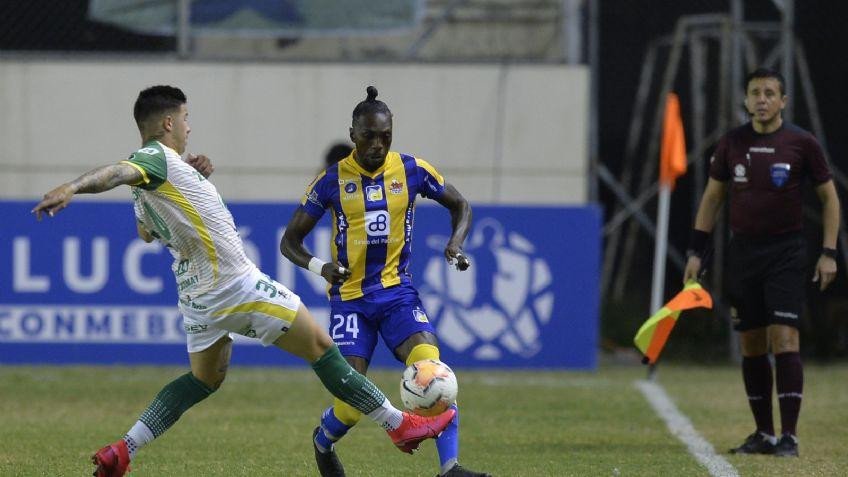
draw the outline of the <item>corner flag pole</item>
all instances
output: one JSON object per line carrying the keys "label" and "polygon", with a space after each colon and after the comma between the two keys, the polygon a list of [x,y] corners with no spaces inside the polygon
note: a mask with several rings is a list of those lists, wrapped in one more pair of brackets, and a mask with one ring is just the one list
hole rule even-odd
{"label": "corner flag pole", "polygon": [[[681,117],[679,100],[676,94],[670,92],[666,98],[664,115],[660,154],[659,189],[652,283],[652,289],[650,311],[655,314],[662,305],[662,298],[665,282],[671,190],[673,190],[676,178],[686,173],[687,166],[684,131]],[[656,364],[650,364],[648,372],[648,379],[653,379]]]}
{"label": "corner flag pole", "polygon": [[669,219],[671,187],[667,184],[659,184],[659,194],[657,214],[657,223],[654,254],[652,284],[652,289],[650,311],[652,314],[657,312],[662,304],[662,297],[665,281],[665,275],[668,237],[667,236]]}

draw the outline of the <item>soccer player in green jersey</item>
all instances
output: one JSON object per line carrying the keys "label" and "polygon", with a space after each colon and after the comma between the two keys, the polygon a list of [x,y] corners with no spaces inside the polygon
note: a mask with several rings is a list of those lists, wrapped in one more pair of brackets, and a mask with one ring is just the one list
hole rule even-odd
{"label": "soccer player in green jersey", "polygon": [[[296,264],[324,277],[327,281],[331,308],[331,327],[332,337],[349,363],[362,374],[366,373],[379,335],[398,360],[408,365],[424,359],[439,359],[438,341],[408,271],[411,253],[415,200],[418,195],[434,200],[450,211],[452,232],[444,251],[445,258],[462,270],[468,269],[469,263],[462,253],[462,244],[471,225],[471,210],[467,201],[433,166],[421,158],[390,151],[392,135],[392,114],[384,102],[376,100],[377,89],[369,85],[366,98],[353,110],[350,136],[356,148],[348,157],[328,167],[309,185],[298,209],[290,220],[281,243],[281,252]],[[333,445],[359,421],[362,413],[337,399],[324,413],[320,425],[313,433],[316,461],[322,476],[344,476],[344,470]],[[480,477],[488,475],[463,468],[458,462],[459,414],[436,441],[440,462],[440,475],[452,477]],[[331,247],[334,263],[325,263],[309,254],[302,241],[328,209],[332,212],[333,224]]]}
{"label": "soccer player in green jersey", "polygon": [[[436,437],[455,416],[453,409],[429,419],[398,411],[377,387],[347,363],[327,333],[317,324],[298,296],[260,271],[246,256],[231,215],[213,184],[180,156],[185,152],[189,133],[187,101],[183,91],[169,86],[155,86],[139,92],[133,112],[142,138],[142,147],[124,161],[95,169],[48,192],[33,211],[40,221],[42,214],[53,216],[67,206],[74,194],[103,192],[121,185],[131,185],[139,235],[147,242],[157,239],[165,244],[174,257],[173,268],[178,286],[179,308],[184,317],[191,370],[165,386],[124,437],[96,452],[92,458],[96,477],[119,477],[124,475],[137,451],[170,428],[184,412],[216,391],[225,379],[231,353],[232,333],[258,338],[265,346],[273,345],[308,361],[329,392],[384,427],[399,450],[411,453],[423,439]],[[207,160],[190,156],[193,163],[203,172],[211,172]]]}

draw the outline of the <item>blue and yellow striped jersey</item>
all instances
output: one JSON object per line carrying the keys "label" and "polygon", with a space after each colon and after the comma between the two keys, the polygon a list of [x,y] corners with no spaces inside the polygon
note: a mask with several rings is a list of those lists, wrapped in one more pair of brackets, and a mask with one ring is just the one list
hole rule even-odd
{"label": "blue and yellow striped jersey", "polygon": [[426,161],[409,155],[389,152],[383,166],[371,174],[356,163],[354,153],[319,174],[308,187],[301,203],[301,208],[312,217],[320,218],[328,208],[333,214],[332,258],[352,271],[351,277],[342,284],[328,286],[330,300],[353,300],[375,290],[412,282],[408,270],[411,247],[415,197],[419,194],[424,197],[438,200],[444,192],[445,184],[443,177]]}

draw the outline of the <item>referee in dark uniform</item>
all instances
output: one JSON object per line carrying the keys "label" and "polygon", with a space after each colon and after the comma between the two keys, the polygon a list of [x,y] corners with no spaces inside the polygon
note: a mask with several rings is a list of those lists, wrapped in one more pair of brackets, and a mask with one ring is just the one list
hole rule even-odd
{"label": "referee in dark uniform", "polygon": [[[730,453],[798,456],[796,428],[802,398],[803,378],[798,329],[804,303],[806,280],[806,248],[802,232],[802,183],[810,179],[822,204],[823,230],[822,249],[812,279],[824,290],[834,279],[836,272],[836,242],[840,211],[838,197],[821,147],[812,134],[782,120],[782,111],[787,102],[782,75],[773,70],[759,69],[747,76],[745,104],[752,121],[728,132],[721,138],[711,160],[710,177],[698,209],[683,280],[697,277],[708,241],[726,192],[730,188],[730,228],[728,295],[731,303],[734,327],[740,334],[743,380],[757,430]],[[776,384],[781,419],[781,437],[776,438],[772,415],[772,366],[768,357],[769,347],[774,355]]]}

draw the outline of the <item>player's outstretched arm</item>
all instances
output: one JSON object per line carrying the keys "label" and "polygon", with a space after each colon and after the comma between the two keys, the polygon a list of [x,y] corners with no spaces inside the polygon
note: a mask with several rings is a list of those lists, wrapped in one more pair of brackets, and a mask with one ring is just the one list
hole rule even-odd
{"label": "player's outstretched arm", "polygon": [[462,253],[462,246],[471,226],[472,216],[470,205],[457,189],[452,184],[446,183],[444,192],[438,200],[439,203],[450,211],[451,217],[452,233],[444,252],[445,257],[448,263],[452,264],[456,261],[457,270],[466,270],[470,264],[466,257]]}
{"label": "player's outstretched arm", "polygon": [[73,181],[63,184],[45,194],[43,200],[33,208],[31,212],[36,214],[36,218],[40,221],[42,212],[52,217],[67,206],[74,194],[85,193],[98,193],[110,190],[120,185],[127,184],[136,184],[144,180],[141,172],[136,168],[124,163],[100,167],[84,174]]}
{"label": "player's outstretched arm", "polygon": [[318,222],[317,218],[311,216],[299,208],[292,217],[281,240],[280,250],[283,255],[297,265],[319,274],[329,282],[334,284],[343,282],[352,275],[350,270],[337,264],[323,263],[320,268],[312,269],[316,266],[310,264],[314,260],[319,261],[305,247],[303,243],[304,239]]}

